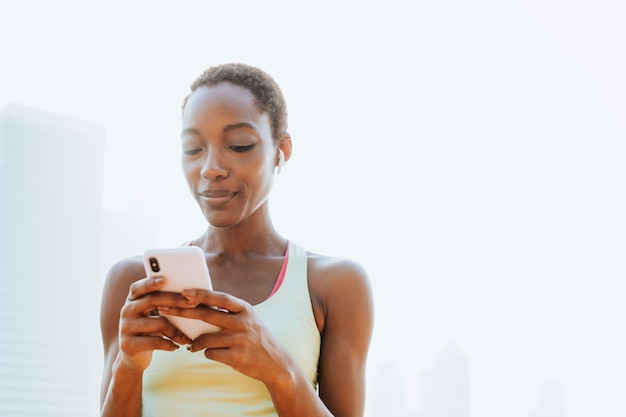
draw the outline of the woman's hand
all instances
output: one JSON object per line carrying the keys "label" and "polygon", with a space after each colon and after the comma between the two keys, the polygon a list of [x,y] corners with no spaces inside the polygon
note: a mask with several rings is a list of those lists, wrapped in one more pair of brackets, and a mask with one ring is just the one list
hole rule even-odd
{"label": "woman's hand", "polygon": [[196,304],[196,309],[159,307],[159,311],[164,313],[202,320],[223,328],[220,332],[200,335],[188,346],[188,350],[195,352],[202,350],[207,358],[223,363],[248,376],[269,384],[280,381],[281,376],[289,372],[290,356],[286,349],[279,343],[261,321],[251,305],[245,301],[226,293],[194,289],[189,289],[182,293],[190,305]]}
{"label": "woman's hand", "polygon": [[165,284],[165,278],[161,277],[139,279],[131,285],[125,302],[120,312],[119,329],[119,350],[117,363],[132,372],[143,372],[151,362],[153,350],[161,350],[172,351],[178,349],[180,344],[188,344],[192,341],[165,318],[158,315],[157,306],[183,307],[195,307],[179,294],[159,291]]}
{"label": "woman's hand", "polygon": [[143,262],[140,256],[122,260],[113,265],[107,275],[101,305],[100,321],[104,354],[104,362],[101,391],[101,416],[140,416],[142,404],[142,376],[152,359],[152,353],[155,349],[174,350],[179,347],[175,343],[186,344],[192,342],[179,331],[165,318],[155,314],[157,306],[192,307],[181,294],[171,293],[161,291],[166,281],[162,278],[146,278]]}

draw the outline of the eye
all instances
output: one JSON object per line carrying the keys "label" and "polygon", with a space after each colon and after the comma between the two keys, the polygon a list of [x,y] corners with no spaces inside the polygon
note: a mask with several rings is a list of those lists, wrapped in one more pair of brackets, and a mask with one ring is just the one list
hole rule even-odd
{"label": "eye", "polygon": [[241,153],[246,152],[252,149],[255,145],[253,144],[249,145],[233,145],[229,146],[229,149],[233,150],[235,152]]}
{"label": "eye", "polygon": [[203,150],[200,148],[192,148],[188,149],[183,149],[183,154],[187,156],[193,156],[201,152]]}

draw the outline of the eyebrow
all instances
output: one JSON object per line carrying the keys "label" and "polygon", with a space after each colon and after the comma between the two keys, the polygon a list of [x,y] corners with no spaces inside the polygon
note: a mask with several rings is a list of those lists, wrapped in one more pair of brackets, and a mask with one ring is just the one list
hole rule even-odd
{"label": "eyebrow", "polygon": [[242,122],[230,125],[226,125],[223,129],[223,133],[240,128],[244,128],[251,129],[256,131],[256,129],[252,124],[245,122]]}
{"label": "eyebrow", "polygon": [[[245,122],[241,122],[233,124],[224,126],[223,131],[225,133],[236,129],[243,128],[251,129],[256,131],[256,128],[252,124]],[[201,135],[199,130],[195,128],[186,128],[181,131],[181,136],[185,134]]]}

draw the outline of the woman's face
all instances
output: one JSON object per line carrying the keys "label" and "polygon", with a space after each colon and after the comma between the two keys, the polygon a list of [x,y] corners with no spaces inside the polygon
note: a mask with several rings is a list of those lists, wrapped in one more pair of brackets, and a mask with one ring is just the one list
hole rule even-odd
{"label": "woman's face", "polygon": [[202,86],[195,90],[188,98],[183,112],[181,138],[182,151],[181,165],[188,184],[207,221],[216,228],[225,228],[235,226],[248,219],[261,207],[267,208],[266,202],[272,186],[278,150],[275,146],[271,134],[271,126],[268,114],[260,112],[255,104],[255,99],[252,93],[244,88],[225,81],[214,86]]}

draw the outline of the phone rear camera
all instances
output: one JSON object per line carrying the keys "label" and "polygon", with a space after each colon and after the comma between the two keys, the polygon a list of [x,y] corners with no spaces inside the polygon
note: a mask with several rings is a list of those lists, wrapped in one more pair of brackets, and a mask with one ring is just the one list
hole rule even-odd
{"label": "phone rear camera", "polygon": [[161,271],[160,270],[160,269],[157,259],[153,257],[149,258],[149,261],[152,271],[157,272]]}

